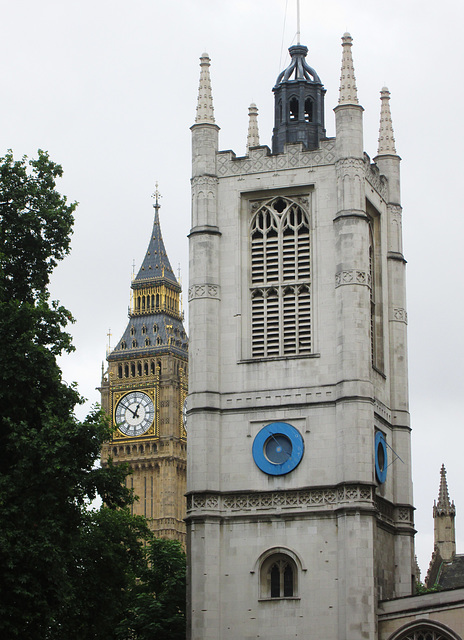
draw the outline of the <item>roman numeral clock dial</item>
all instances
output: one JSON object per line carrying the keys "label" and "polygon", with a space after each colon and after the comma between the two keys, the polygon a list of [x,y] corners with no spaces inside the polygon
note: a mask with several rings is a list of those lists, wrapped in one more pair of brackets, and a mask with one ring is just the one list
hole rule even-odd
{"label": "roman numeral clock dial", "polygon": [[118,428],[123,434],[129,437],[134,437],[142,435],[147,432],[153,422],[155,415],[155,409],[153,401],[148,395],[142,392],[137,391],[126,394],[118,403],[116,407],[115,417],[115,421]]}

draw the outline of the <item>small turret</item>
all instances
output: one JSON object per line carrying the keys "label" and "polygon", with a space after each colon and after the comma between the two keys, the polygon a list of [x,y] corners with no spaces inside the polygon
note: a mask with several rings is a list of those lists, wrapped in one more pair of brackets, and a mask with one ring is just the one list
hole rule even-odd
{"label": "small turret", "polygon": [[305,59],[309,49],[300,43],[289,48],[291,59],[289,66],[279,74],[273,90],[275,97],[275,123],[273,131],[272,146],[273,153],[283,153],[285,143],[291,143],[302,142],[306,149],[315,149],[319,147],[320,140],[326,136],[324,125],[324,100],[325,90],[317,73],[307,63]]}
{"label": "small turret", "polygon": [[444,561],[448,561],[452,559],[456,553],[455,530],[455,508],[454,501],[450,502],[446,476],[446,471],[444,463],[441,468],[438,501],[434,501],[433,511],[434,525],[434,545],[439,554]]}
{"label": "small turret", "polygon": [[210,59],[208,53],[203,53],[200,59],[200,65],[201,69],[200,76],[198,98],[195,123],[191,128],[192,134],[192,176],[211,175],[216,175],[216,154],[218,150],[218,134],[219,128],[215,123],[210,73]]}
{"label": "small turret", "polygon": [[247,139],[247,143],[246,150],[248,155],[251,147],[255,147],[260,145],[259,137],[258,122],[258,109],[254,103],[251,103],[249,107],[249,123]]}

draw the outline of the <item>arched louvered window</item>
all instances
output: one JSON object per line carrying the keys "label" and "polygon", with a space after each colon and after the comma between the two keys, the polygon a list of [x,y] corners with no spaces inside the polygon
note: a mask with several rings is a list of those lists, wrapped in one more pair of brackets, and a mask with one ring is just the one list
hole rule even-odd
{"label": "arched louvered window", "polygon": [[370,223],[369,230],[369,279],[370,301],[370,338],[371,358],[371,362],[374,367],[375,364],[375,291],[375,274],[374,270],[375,266],[374,251],[374,245],[372,225]]}
{"label": "arched louvered window", "polygon": [[310,354],[312,349],[311,332],[311,279],[310,224],[308,215],[301,205],[287,198],[278,197],[260,207],[251,221],[251,315],[252,357],[294,356]]}

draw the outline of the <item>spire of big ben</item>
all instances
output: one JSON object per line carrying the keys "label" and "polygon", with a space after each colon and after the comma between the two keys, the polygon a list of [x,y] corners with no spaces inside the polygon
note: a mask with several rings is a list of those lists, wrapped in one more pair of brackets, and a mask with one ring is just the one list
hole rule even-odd
{"label": "spire of big ben", "polygon": [[108,355],[108,376],[102,376],[102,406],[109,414],[115,429],[112,441],[102,447],[102,465],[106,464],[110,455],[115,463],[127,462],[134,473],[126,480],[140,500],[133,505],[134,513],[148,517],[155,535],[184,541],[186,450],[186,434],[182,418],[182,409],[187,393],[187,380],[188,340],[183,324],[183,316],[180,306],[181,288],[174,274],[165,248],[160,225],[160,195],[157,186],[154,196],[154,222],[146,253],[139,270],[131,284],[131,299],[128,324],[120,340]]}

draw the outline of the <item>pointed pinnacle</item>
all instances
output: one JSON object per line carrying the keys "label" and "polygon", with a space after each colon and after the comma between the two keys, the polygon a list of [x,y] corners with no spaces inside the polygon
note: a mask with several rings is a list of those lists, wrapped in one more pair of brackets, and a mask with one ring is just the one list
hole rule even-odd
{"label": "pointed pinnacle", "polygon": [[434,505],[434,515],[455,515],[455,509],[454,502],[450,503],[448,488],[446,477],[446,469],[443,463],[440,472],[440,480],[438,501]]}
{"label": "pointed pinnacle", "polygon": [[342,45],[343,49],[339,96],[339,105],[346,104],[355,105],[359,104],[357,93],[356,81],[351,49],[352,45],[352,38],[350,34],[346,32],[342,38]]}
{"label": "pointed pinnacle", "polygon": [[393,128],[389,100],[390,102],[390,93],[387,87],[383,87],[381,91],[381,107],[380,124],[378,144],[378,155],[396,155],[395,141]]}
{"label": "pointed pinnacle", "polygon": [[254,103],[251,103],[249,107],[249,123],[247,139],[247,143],[246,150],[248,155],[249,151],[251,147],[255,147],[260,145],[259,137],[258,122],[258,109]]}
{"label": "pointed pinnacle", "polygon": [[209,69],[210,65],[210,59],[208,53],[203,53],[200,59],[200,65],[201,69],[199,85],[199,90],[196,116],[195,121],[196,124],[203,123],[215,124],[211,84]]}

